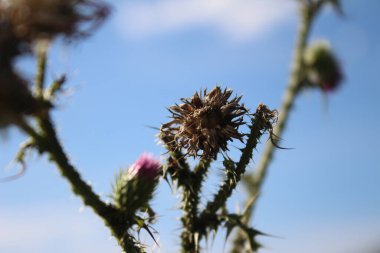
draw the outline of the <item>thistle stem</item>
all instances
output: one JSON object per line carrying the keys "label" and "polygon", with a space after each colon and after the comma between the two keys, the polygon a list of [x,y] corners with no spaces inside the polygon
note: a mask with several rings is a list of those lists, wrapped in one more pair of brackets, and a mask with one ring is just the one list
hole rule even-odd
{"label": "thistle stem", "polygon": [[212,223],[212,221],[216,221],[215,217],[214,217],[218,210],[224,206],[231,195],[233,190],[235,189],[243,174],[244,174],[249,163],[252,158],[253,152],[257,145],[260,138],[264,133],[267,129],[268,124],[271,124],[268,121],[267,115],[261,111],[264,105],[260,105],[257,110],[254,118],[252,122],[250,133],[247,140],[246,145],[242,151],[242,154],[239,161],[236,165],[231,161],[225,161],[225,165],[227,173],[225,180],[215,195],[213,200],[208,202],[204,210],[200,215],[199,223],[204,227],[202,231],[204,233],[206,233],[206,224],[210,227],[216,229]]}
{"label": "thistle stem", "polygon": [[[282,135],[288,121],[289,115],[293,107],[300,90],[304,73],[303,57],[309,35],[314,18],[320,7],[313,6],[303,3],[302,2],[300,12],[301,16],[295,49],[291,73],[287,88],[285,91],[283,100],[279,114],[279,119],[274,129],[274,135],[280,138]],[[267,175],[269,165],[273,158],[275,147],[271,142],[267,142],[265,146],[263,154],[258,166],[255,172],[253,180],[248,180],[247,187],[250,196],[258,195]],[[231,252],[233,253],[244,252],[246,239],[245,233],[244,235],[240,230],[235,239]],[[249,223],[253,212],[255,201],[250,203],[247,202],[247,211],[243,221],[246,225]]]}
{"label": "thistle stem", "polygon": [[89,206],[93,208],[96,213],[103,218],[107,218],[107,216],[110,212],[110,207],[103,202],[98,195],[94,193],[90,185],[85,182],[81,177],[74,167],[70,162],[65,152],[59,142],[54,129],[53,125],[49,119],[43,119],[40,126],[43,131],[45,143],[43,143],[45,149],[49,154],[51,160],[55,162],[63,177],[67,179],[71,186],[74,193],[81,197],[84,203]]}
{"label": "thistle stem", "polygon": [[200,236],[197,230],[198,218],[198,207],[200,200],[200,195],[202,184],[207,173],[211,161],[207,159],[202,159],[199,163],[190,174],[187,180],[182,180],[182,182],[186,182],[185,184],[181,185],[183,192],[182,194],[183,198],[182,200],[183,204],[182,208],[184,213],[181,219],[183,226],[183,230],[181,236],[182,244],[182,253],[199,253],[199,242]]}
{"label": "thistle stem", "polygon": [[[16,123],[19,127],[19,128],[32,137],[38,149],[41,153],[45,152],[49,154],[50,160],[54,162],[62,175],[69,183],[73,192],[83,200],[84,204],[92,208],[94,212],[102,218],[113,234],[118,240],[120,245],[125,252],[130,252],[132,244],[134,250],[138,253],[143,252],[141,248],[137,246],[133,239],[129,236],[126,236],[127,230],[128,229],[122,220],[120,212],[113,206],[105,203],[93,190],[91,186],[83,180],[81,176],[75,168],[70,162],[58,138],[53,124],[49,112],[38,116],[37,120],[39,129],[37,131],[23,119]],[[43,99],[44,87],[44,78],[46,70],[46,56],[47,58],[46,48],[40,48],[38,55],[38,59],[35,89],[37,99]]]}
{"label": "thistle stem", "polygon": [[[304,73],[303,57],[313,18],[313,14],[305,8],[301,12],[302,19],[300,25],[293,63],[293,67],[288,86],[285,92],[279,115],[279,119],[274,129],[274,134],[280,138],[285,128],[289,118],[289,115],[293,107],[300,90]],[[267,142],[261,159],[256,171],[255,180],[255,191],[259,190],[266,177],[268,167],[274,155],[275,147],[271,142]]]}
{"label": "thistle stem", "polygon": [[35,79],[35,94],[38,99],[42,99],[43,97],[44,85],[45,81],[46,65],[47,60],[48,42],[44,40],[42,40],[37,43],[37,49],[36,47],[37,53],[37,73]]}

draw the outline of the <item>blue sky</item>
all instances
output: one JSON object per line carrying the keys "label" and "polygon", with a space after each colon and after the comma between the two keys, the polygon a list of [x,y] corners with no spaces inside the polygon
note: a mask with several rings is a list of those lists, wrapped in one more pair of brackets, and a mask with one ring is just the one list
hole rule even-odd
{"label": "blue sky", "polygon": [[[58,131],[71,159],[99,193],[106,199],[111,189],[110,185],[117,170],[130,164],[143,152],[150,152],[158,156],[164,152],[155,141],[156,132],[146,126],[159,126],[168,119],[166,108],[184,97],[190,96],[201,87],[227,86],[243,96],[244,103],[252,110],[261,102],[278,109],[288,77],[297,23],[296,9],[292,1],[230,0],[155,1],[115,1],[113,15],[91,39],[73,45],[57,44],[52,49],[47,76],[51,79],[64,72],[68,77],[68,90],[60,100],[55,113]],[[311,39],[328,39],[342,63],[345,74],[345,81],[341,88],[326,98],[316,91],[308,91],[299,96],[284,137],[284,146],[295,148],[291,150],[278,150],[266,181],[253,223],[256,228],[282,238],[260,238],[266,247],[262,252],[297,253],[309,252],[344,253],[369,251],[371,247],[379,247],[380,225],[380,159],[377,146],[380,141],[380,70],[380,34],[378,29],[380,2],[376,0],[342,0],[346,16],[339,17],[329,8],[320,15],[313,29]],[[114,240],[98,218],[71,193],[67,184],[45,157],[31,155],[28,160],[28,171],[23,177],[13,182],[0,185],[0,252],[15,253],[26,252],[119,252]],[[168,186],[163,181],[154,202],[161,219],[157,226],[160,236],[160,248],[155,252],[178,252],[179,212],[175,211],[177,203]],[[18,145],[26,137],[12,128],[0,142],[0,165],[5,167],[17,151]],[[33,76],[32,60],[28,59],[19,64],[26,76]],[[224,238],[222,232],[209,252],[221,252]],[[214,192],[218,174],[217,167],[207,188],[208,193]],[[243,189],[230,202],[232,208],[241,205]],[[260,149],[251,166],[258,162]],[[9,175],[14,171],[2,171],[1,175]]]}

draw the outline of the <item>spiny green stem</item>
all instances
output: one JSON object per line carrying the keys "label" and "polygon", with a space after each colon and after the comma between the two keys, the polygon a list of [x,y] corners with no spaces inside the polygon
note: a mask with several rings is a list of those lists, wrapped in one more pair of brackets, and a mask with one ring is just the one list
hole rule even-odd
{"label": "spiny green stem", "polygon": [[179,180],[179,185],[183,184],[180,182],[184,179],[185,181],[189,176],[190,172],[190,167],[181,151],[172,151],[168,153],[170,154],[168,161],[169,166],[168,171],[172,178],[176,180]]}
{"label": "spiny green stem", "polygon": [[49,119],[42,119],[40,121],[42,133],[41,135],[25,122],[19,123],[19,127],[32,137],[40,152],[46,152],[49,154],[50,158],[57,166],[63,177],[67,179],[74,193],[82,198],[83,202],[94,210],[94,212],[102,218],[118,240],[120,241],[121,245],[126,244],[123,240],[126,229],[121,221],[120,216],[116,209],[102,201],[98,195],[94,193],[90,185],[84,181],[69,160],[58,140],[53,126]]}
{"label": "spiny green stem", "polygon": [[[295,100],[300,90],[303,78],[304,72],[303,56],[306,47],[307,39],[309,35],[311,24],[315,13],[305,7],[301,11],[302,19],[300,25],[294,58],[293,67],[289,82],[288,87],[285,92],[279,115],[279,119],[274,129],[274,134],[280,138],[283,132],[288,121],[289,115],[294,105]],[[273,157],[275,146],[271,142],[267,142],[263,153],[262,158],[257,168],[255,178],[256,185],[255,188],[257,189],[261,188],[261,186],[265,179],[269,163],[270,163]],[[253,193],[256,194],[257,192]]]}
{"label": "spiny green stem", "polygon": [[199,252],[199,235],[197,232],[198,207],[200,200],[200,195],[202,184],[204,179],[207,174],[207,171],[210,165],[210,160],[206,159],[202,159],[199,163],[190,174],[190,177],[186,180],[182,180],[187,183],[180,186],[183,192],[182,194],[183,198],[182,200],[183,204],[182,208],[184,213],[181,219],[183,226],[183,231],[181,235],[182,244],[182,253],[195,253]]}
{"label": "spiny green stem", "polygon": [[198,218],[198,208],[201,186],[205,176],[207,175],[207,171],[210,165],[210,161],[202,159],[192,172],[190,167],[186,161],[185,156],[178,150],[173,148],[170,144],[173,140],[165,138],[163,141],[167,150],[169,151],[168,166],[167,173],[170,174],[171,178],[176,181],[178,186],[182,191],[182,203],[181,208],[184,212],[181,219],[183,226],[183,230],[181,236],[182,253],[195,253],[199,252],[199,249],[195,225]]}
{"label": "spiny green stem", "polygon": [[[299,93],[303,78],[304,70],[303,57],[312,23],[320,7],[319,5],[313,8],[306,4],[301,4],[301,19],[295,48],[295,52],[292,66],[293,66],[289,81],[288,86],[285,92],[279,115],[279,119],[275,128],[274,129],[274,134],[280,138],[281,137],[287,123],[288,119],[296,98]],[[265,146],[263,154],[254,176],[253,184],[251,183],[247,186],[250,196],[253,196],[258,194],[266,177],[269,165],[272,160],[275,148],[275,147],[271,142],[267,142]],[[234,241],[231,253],[237,253],[244,252],[246,237],[240,230]],[[255,202],[247,203],[247,211],[243,221],[247,224],[249,223],[252,215]]]}
{"label": "spiny green stem", "polygon": [[119,243],[122,247],[124,251],[124,253],[144,253],[146,252],[144,248],[139,245],[139,244],[133,236],[131,236],[127,231],[123,233],[125,234],[121,236],[120,235],[121,239],[120,238]]}
{"label": "spiny green stem", "polygon": [[44,141],[43,137],[39,134],[39,132],[35,130],[32,126],[29,125],[27,121],[24,120],[26,119],[21,118],[23,119],[19,119],[16,123],[17,126],[34,140],[37,142],[35,143],[43,143]]}
{"label": "spiny green stem", "polygon": [[38,42],[36,46],[37,48],[37,73],[35,79],[35,94],[38,99],[42,99],[43,97],[44,85],[46,69],[47,54],[48,46],[48,42],[44,40]]}
{"label": "spiny green stem", "polygon": [[[24,122],[22,126],[24,130],[32,136],[42,150],[48,152],[52,161],[56,163],[61,173],[71,184],[73,192],[82,197],[85,204],[93,208],[96,213],[102,217],[109,213],[110,207],[103,202],[98,195],[93,192],[91,186],[82,180],[80,175],[69,161],[69,160],[60,143],[55,132],[55,129],[52,123],[49,113],[39,117],[38,121],[41,132],[40,134]],[[47,45],[43,40],[38,45],[37,49],[38,53],[37,64],[37,68],[35,90],[37,98],[43,99],[45,73],[46,71]]]}
{"label": "spiny green stem", "polygon": [[125,235],[128,228],[126,226],[118,210],[102,201],[98,195],[93,191],[91,186],[84,181],[81,176],[70,162],[57,137],[55,132],[54,127],[49,118],[40,120],[40,126],[42,130],[43,141],[38,142],[39,148],[49,154],[50,158],[57,166],[63,177],[69,182],[73,192],[83,200],[84,204],[92,208],[96,214],[100,216],[111,230],[113,234],[118,240],[120,245],[126,253],[131,251],[131,245],[135,245],[136,252],[144,252],[132,241],[128,241],[131,237]]}
{"label": "spiny green stem", "polygon": [[185,156],[181,151],[174,147],[173,146],[174,138],[166,135],[160,135],[159,137],[163,143],[165,148],[168,150],[169,155],[167,163],[168,165],[168,169],[167,173],[171,176],[173,180],[179,180],[178,184],[180,185],[184,184],[180,181],[183,179],[187,179],[188,178],[191,171],[190,172],[190,167],[185,158]]}
{"label": "spiny green stem", "polygon": [[50,155],[50,159],[56,163],[62,175],[70,182],[73,192],[80,196],[86,205],[92,207],[97,214],[106,219],[110,212],[110,207],[102,201],[98,195],[94,193],[90,185],[85,182],[81,177],[74,167],[70,162],[58,140],[53,126],[49,119],[43,119],[40,125],[43,131],[45,143],[43,143],[44,147],[49,154]]}
{"label": "spiny green stem", "polygon": [[[49,112],[38,116],[37,120],[39,128],[38,132],[25,121],[21,119],[18,123],[19,127],[34,139],[35,144],[41,153],[45,152],[49,154],[50,159],[54,162],[64,178],[69,182],[73,192],[83,200],[84,204],[90,207],[104,220],[105,224],[109,227],[113,234],[118,240],[120,245],[126,253],[128,249],[127,245],[136,245],[136,253],[144,252],[132,241],[128,241],[128,237],[125,236],[127,229],[128,229],[122,219],[118,210],[111,205],[109,205],[102,201],[100,197],[93,191],[91,186],[85,182],[75,168],[70,162],[64,150],[57,137]],[[39,48],[35,90],[36,98],[43,100],[44,86],[44,78],[46,70],[46,56],[47,58],[46,48]]]}
{"label": "spiny green stem", "polygon": [[168,144],[171,141],[162,139],[164,143],[165,148],[168,150],[169,154],[167,161],[168,166],[167,167],[167,171],[165,171],[163,176],[166,178],[169,174],[171,178],[171,179],[175,181],[177,181],[178,186],[181,186],[187,184],[190,177],[191,172],[190,167],[185,158],[185,157],[182,152],[176,149],[172,150],[174,149]]}
{"label": "spiny green stem", "polygon": [[220,187],[213,200],[208,202],[204,210],[200,215],[200,224],[203,224],[204,228],[202,232],[205,233],[207,228],[205,224],[207,224],[212,227],[213,225],[207,223],[216,219],[212,218],[219,209],[223,207],[237,185],[245,171],[247,166],[252,158],[253,152],[257,145],[260,138],[267,128],[270,123],[266,114],[261,112],[261,109],[265,106],[261,105],[258,108],[250,128],[250,133],[247,140],[246,145],[242,151],[242,154],[239,161],[236,165],[231,161],[225,161],[226,171],[226,179]]}

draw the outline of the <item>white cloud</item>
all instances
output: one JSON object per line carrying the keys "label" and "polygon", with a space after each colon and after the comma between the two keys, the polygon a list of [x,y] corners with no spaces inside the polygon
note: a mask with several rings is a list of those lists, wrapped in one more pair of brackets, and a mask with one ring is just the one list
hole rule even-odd
{"label": "white cloud", "polygon": [[119,250],[114,240],[110,241],[110,234],[107,229],[103,225],[101,220],[88,210],[84,212],[80,213],[61,206],[57,207],[46,207],[14,208],[6,210],[3,207],[0,211],[0,252],[15,253],[29,252],[32,253],[43,253],[54,252],[58,253],[65,252],[90,252],[97,253],[104,252],[117,253]]}
{"label": "white cloud", "polygon": [[273,0],[163,0],[155,2],[142,2],[140,1],[128,2],[122,6],[118,14],[118,19],[121,30],[128,38],[143,38],[163,33],[176,31],[190,27],[207,27],[211,28],[230,39],[237,41],[244,41],[253,39],[294,16],[296,8],[293,1]]}

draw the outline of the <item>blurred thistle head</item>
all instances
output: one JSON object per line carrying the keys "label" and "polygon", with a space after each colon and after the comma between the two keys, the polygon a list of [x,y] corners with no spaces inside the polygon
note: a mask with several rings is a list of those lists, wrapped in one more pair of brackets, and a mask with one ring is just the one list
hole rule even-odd
{"label": "blurred thistle head", "polygon": [[339,62],[333,53],[328,42],[326,41],[317,41],[310,45],[305,52],[304,58],[304,62],[306,67],[306,80],[308,84],[314,86],[319,87],[325,92],[329,92],[337,89],[340,85],[342,81],[343,77],[342,71]]}
{"label": "blurred thistle head", "polygon": [[9,68],[15,56],[16,56],[29,50],[25,43],[16,36],[12,29],[12,28],[9,23],[5,20],[3,18],[1,8],[0,11],[0,68]]}
{"label": "blurred thistle head", "polygon": [[4,127],[10,124],[14,123],[18,120],[27,115],[37,114],[41,108],[36,100],[31,93],[27,85],[26,81],[22,78],[10,68],[0,68],[0,128]]}
{"label": "blurred thistle head", "polygon": [[228,151],[227,142],[236,139],[243,141],[243,135],[239,131],[239,127],[244,124],[243,118],[248,112],[244,106],[244,104],[240,104],[241,96],[230,99],[233,90],[227,89],[222,90],[220,87],[216,87],[209,92],[205,89],[204,91],[196,92],[191,98],[181,98],[182,104],[172,106],[168,109],[171,114],[172,121],[162,125],[160,133],[160,138],[172,149],[177,150],[186,149],[186,154],[194,157],[198,156],[209,159],[215,159],[219,150]]}
{"label": "blurred thistle head", "polygon": [[13,34],[18,38],[25,41],[30,42],[36,39],[51,39],[59,35],[62,35],[68,38],[72,38],[81,37],[87,35],[103,21],[107,17],[109,10],[107,5],[97,0],[0,0],[0,15],[1,25],[5,24],[12,29]]}

